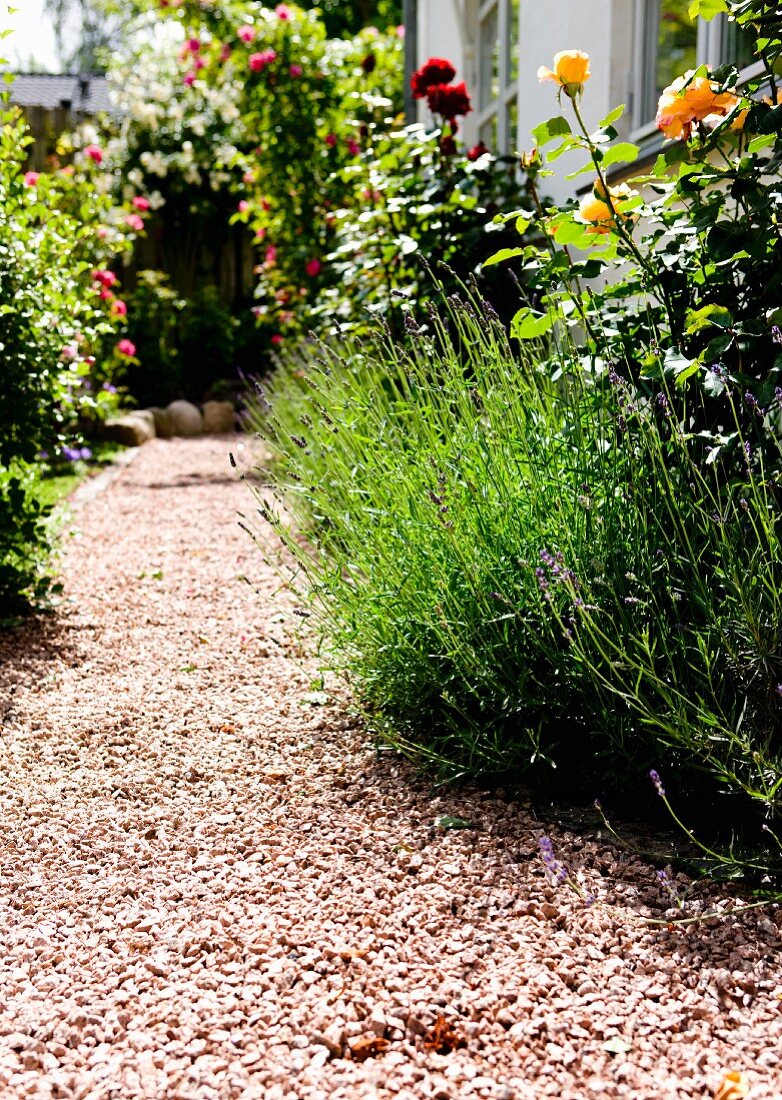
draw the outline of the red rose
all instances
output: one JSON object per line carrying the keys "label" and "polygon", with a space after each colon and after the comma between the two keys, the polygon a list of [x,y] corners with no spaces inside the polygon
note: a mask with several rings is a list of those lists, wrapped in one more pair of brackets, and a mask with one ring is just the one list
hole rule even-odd
{"label": "red rose", "polygon": [[419,70],[414,73],[411,79],[411,86],[415,98],[424,98],[427,94],[429,87],[451,83],[457,71],[449,60],[440,58],[430,58]]}
{"label": "red rose", "polygon": [[481,141],[469,150],[466,155],[468,160],[472,162],[477,160],[485,154],[490,152],[489,148]]}
{"label": "red rose", "polygon": [[465,115],[471,111],[471,104],[465,83],[452,85],[440,84],[432,86],[426,91],[426,96],[430,110],[434,113],[441,115],[451,123],[457,115]]}
{"label": "red rose", "polygon": [[455,155],[457,151],[457,148],[455,140],[452,134],[447,134],[440,138],[439,146],[441,154],[446,157]]}

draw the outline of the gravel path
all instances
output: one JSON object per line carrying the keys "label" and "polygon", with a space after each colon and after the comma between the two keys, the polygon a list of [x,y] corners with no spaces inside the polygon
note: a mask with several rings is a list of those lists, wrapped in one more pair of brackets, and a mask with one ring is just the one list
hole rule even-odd
{"label": "gravel path", "polygon": [[[104,492],[78,509],[61,560],[67,601],[58,617],[0,636],[0,830],[0,1097],[352,1099],[357,1098],[530,1100],[545,1097],[649,1100],[712,1097],[727,1070],[744,1071],[752,1100],[782,1097],[782,913],[778,907],[672,932],[644,926],[639,915],[665,912],[654,870],[596,841],[554,831],[554,844],[593,891],[616,906],[585,908],[573,894],[548,886],[536,848],[543,828],[524,806],[479,791],[451,791],[437,798],[394,757],[376,755],[340,699],[330,701],[313,684],[318,664],[296,652],[292,610],[235,517],[253,506],[246,487],[235,481],[226,456],[234,440],[151,442]],[[444,813],[466,818],[478,828],[446,831],[433,822]],[[730,899],[713,889],[708,902],[730,906]]]}

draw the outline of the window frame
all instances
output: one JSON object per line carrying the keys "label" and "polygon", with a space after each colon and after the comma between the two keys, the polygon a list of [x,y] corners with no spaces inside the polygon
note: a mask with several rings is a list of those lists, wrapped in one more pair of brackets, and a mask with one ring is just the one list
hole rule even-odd
{"label": "window frame", "polygon": [[[484,139],[487,145],[500,155],[507,154],[518,146],[518,116],[519,74],[512,71],[512,52],[514,39],[512,23],[515,5],[516,9],[516,29],[515,40],[518,46],[520,34],[520,5],[511,0],[480,0],[475,7],[475,44],[474,54],[476,99],[474,127],[479,141]],[[485,75],[482,68],[485,55],[484,44],[489,42],[481,33],[495,12],[497,21],[497,36],[491,40],[491,57],[497,52],[497,95],[489,98],[486,103],[481,100],[485,85]],[[516,118],[513,134],[509,132],[508,118],[515,112]],[[488,142],[486,130],[493,126],[497,137]],[[489,88],[492,79],[489,73]]]}
{"label": "window frame", "polygon": [[[633,47],[633,75],[630,84],[630,138],[643,146],[654,145],[655,136],[663,140],[655,124],[654,113],[650,117],[642,113],[653,100],[652,88],[656,69],[656,56],[657,34],[651,32],[660,15],[661,0],[634,0]],[[727,22],[723,14],[708,22],[699,17],[697,24],[696,65],[708,64],[715,68],[723,63],[722,53]],[[762,62],[754,62],[740,71],[740,78],[743,82],[762,71]]]}

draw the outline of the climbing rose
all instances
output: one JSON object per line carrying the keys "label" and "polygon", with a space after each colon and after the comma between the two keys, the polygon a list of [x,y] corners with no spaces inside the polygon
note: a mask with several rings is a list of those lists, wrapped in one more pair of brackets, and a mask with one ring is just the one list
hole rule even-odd
{"label": "climbing rose", "polygon": [[441,84],[429,87],[426,93],[427,102],[431,111],[441,115],[449,121],[453,121],[457,115],[465,115],[471,111],[471,104],[465,83],[451,85]]}
{"label": "climbing rose", "polygon": [[279,19],[284,20],[289,20],[291,17],[291,9],[285,4],[280,4],[275,8],[275,12]]}
{"label": "climbing rose", "polygon": [[146,212],[150,210],[150,203],[148,199],[142,196],[137,196],[132,199],[132,204],[135,208],[137,210],[141,212]]}
{"label": "climbing rose", "polygon": [[306,273],[311,277],[316,277],[321,272],[322,264],[318,257],[308,260],[305,266]]}
{"label": "climbing rose", "polygon": [[27,171],[24,176],[24,184],[28,187],[35,187],[40,177],[40,173],[33,171]]}
{"label": "climbing rose", "polygon": [[135,232],[142,232],[144,228],[144,222],[139,214],[129,214],[125,216],[125,222],[129,228]]}
{"label": "climbing rose", "polygon": [[239,202],[237,210],[241,213],[246,213],[250,208],[250,203],[244,199]]}
{"label": "climbing rose", "polygon": [[328,133],[325,139],[325,143],[332,148],[336,146],[338,140],[336,134],[332,133]]}
{"label": "climbing rose", "polygon": [[429,88],[433,86],[449,84],[457,73],[450,60],[439,58],[430,58],[420,69],[413,74],[411,82],[414,98],[424,98],[427,94]]}
{"label": "climbing rose", "polygon": [[196,74],[192,72],[188,72],[183,79],[184,84],[189,87],[193,85],[196,78]]}
{"label": "climbing rose", "polygon": [[126,303],[123,300],[117,299],[111,303],[111,311],[114,316],[121,317],[126,317],[128,312]]}
{"label": "climbing rose", "polygon": [[121,339],[116,346],[116,350],[121,356],[131,358],[135,356],[137,348],[130,339]]}
{"label": "climbing rose", "polygon": [[240,27],[237,33],[239,39],[247,44],[251,43],[255,39],[256,35],[255,28],[249,25],[245,25]]}
{"label": "climbing rose", "polygon": [[292,64],[289,69],[289,74],[292,78],[296,78],[300,77],[303,73],[303,68],[297,64]]}
{"label": "climbing rose", "polygon": [[357,141],[351,138],[347,140],[347,147],[350,155],[354,156],[358,155],[360,151],[360,147]]}
{"label": "climbing rose", "polygon": [[584,83],[591,76],[589,55],[580,50],[565,50],[557,53],[554,58],[554,70],[541,66],[538,70],[538,81],[543,82],[550,80],[556,83],[572,98],[582,92]]}
{"label": "climbing rose", "polygon": [[86,156],[93,161],[96,165],[100,165],[102,163],[104,154],[101,148],[93,143],[85,147],[83,151]]}
{"label": "climbing rose", "polygon": [[485,154],[490,152],[489,148],[482,142],[479,142],[467,151],[467,159],[472,162],[476,161]]}
{"label": "climbing rose", "polygon": [[276,346],[282,345],[283,341],[283,337],[278,334],[274,334],[271,338],[271,343]]}

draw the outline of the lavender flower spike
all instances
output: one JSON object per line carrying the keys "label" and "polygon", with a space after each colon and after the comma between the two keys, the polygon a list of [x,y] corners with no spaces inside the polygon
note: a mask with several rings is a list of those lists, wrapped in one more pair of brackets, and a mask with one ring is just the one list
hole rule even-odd
{"label": "lavender flower spike", "polygon": [[543,861],[545,868],[555,885],[562,885],[567,881],[568,875],[568,870],[555,856],[553,844],[549,836],[541,836],[539,839],[539,845]]}
{"label": "lavender flower spike", "polygon": [[654,785],[658,795],[661,797],[665,797],[665,792],[658,772],[653,768],[649,773],[649,777]]}

